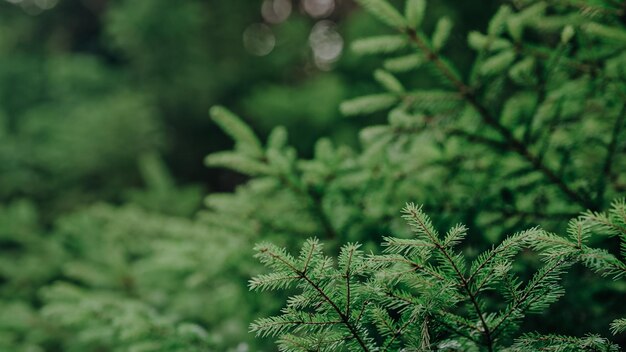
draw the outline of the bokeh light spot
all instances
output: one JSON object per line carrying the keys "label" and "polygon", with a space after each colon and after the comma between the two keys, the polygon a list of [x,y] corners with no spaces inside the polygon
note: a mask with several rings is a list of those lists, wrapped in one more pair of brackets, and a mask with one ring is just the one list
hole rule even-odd
{"label": "bokeh light spot", "polygon": [[37,15],[46,10],[49,10],[53,8],[58,4],[58,0],[4,0],[7,2],[20,7],[24,12],[30,15]]}
{"label": "bokeh light spot", "polygon": [[335,7],[335,0],[304,0],[302,4],[305,11],[311,16],[317,18],[325,17],[331,14]]}
{"label": "bokeh light spot", "polygon": [[338,60],[343,50],[344,43],[342,37],[336,30],[336,25],[332,21],[324,20],[316,23],[312,29],[309,38],[309,43],[313,52],[315,63],[319,69],[327,70],[331,68],[331,64]]}
{"label": "bokeh light spot", "polygon": [[265,0],[262,5],[261,12],[263,17],[265,21],[269,23],[276,24],[280,23],[284,21],[288,18],[291,13],[292,9],[292,5],[290,0]]}
{"label": "bokeh light spot", "polygon": [[270,53],[274,48],[276,41],[275,37],[271,29],[267,25],[260,23],[255,23],[246,28],[243,34],[243,44],[245,49],[251,54],[259,56],[264,56]]}

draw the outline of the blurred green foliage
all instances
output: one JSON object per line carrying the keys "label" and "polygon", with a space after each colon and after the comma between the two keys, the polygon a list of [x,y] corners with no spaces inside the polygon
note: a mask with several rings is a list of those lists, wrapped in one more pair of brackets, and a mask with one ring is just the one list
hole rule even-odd
{"label": "blurred green foliage", "polygon": [[[467,153],[477,160],[485,150],[443,141],[441,131],[426,137],[396,139],[388,151],[377,139],[404,129],[403,121],[378,111],[366,117],[344,118],[338,107],[343,100],[381,92],[371,73],[382,64],[380,57],[357,55],[347,48],[360,37],[394,33],[349,1],[335,1],[335,10],[317,18],[306,13],[303,1],[293,1],[289,18],[272,23],[264,1],[138,0],[0,0],[0,277],[0,351],[240,351],[273,350],[273,342],[254,338],[247,328],[254,319],[277,312],[285,297],[249,294],[247,280],[263,270],[253,259],[253,243],[268,239],[293,249],[310,235],[318,235],[335,250],[346,241],[362,241],[366,249],[377,251],[382,234],[409,235],[395,214],[407,200],[427,202],[443,226],[461,220],[480,230],[502,219],[477,212],[507,202],[507,192],[493,192],[464,209],[446,195],[479,193],[489,186],[490,177],[475,177],[472,183],[453,181],[468,167],[480,169],[482,163],[460,162],[455,158]],[[446,52],[461,71],[468,72],[477,53],[467,48],[465,34],[472,30],[485,31],[499,1],[473,2],[433,1],[423,25],[430,32],[444,14],[455,23]],[[208,109],[219,102],[240,113],[263,142],[252,168],[231,170],[205,167],[202,159],[211,152],[214,161],[233,143],[207,116]],[[608,283],[580,269],[586,287],[575,297],[586,309],[562,329],[567,332],[589,331],[579,321],[607,314],[597,300],[624,291],[623,283]],[[510,219],[490,232],[475,230],[470,239],[472,253],[495,242],[504,230],[520,228],[534,219]],[[244,44],[244,35],[251,26],[268,29],[275,40],[270,54],[257,57]],[[405,87],[428,88],[440,80],[431,70],[399,77]],[[320,63],[312,37],[335,51],[340,44],[340,55]],[[446,159],[433,170],[408,162],[416,157]],[[601,332],[617,310],[592,327]],[[564,228],[561,218],[548,226]]]}

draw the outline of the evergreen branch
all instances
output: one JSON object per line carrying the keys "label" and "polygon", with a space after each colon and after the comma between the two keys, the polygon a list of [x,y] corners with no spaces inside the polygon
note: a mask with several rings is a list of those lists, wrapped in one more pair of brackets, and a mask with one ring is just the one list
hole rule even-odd
{"label": "evergreen branch", "polygon": [[451,129],[447,132],[452,136],[457,136],[461,137],[470,142],[476,142],[499,150],[504,148],[508,148],[506,144],[498,140],[493,139],[476,134],[469,133],[460,129]]}
{"label": "evergreen branch", "polygon": [[[283,336],[277,341],[281,345],[290,344],[290,345],[299,347],[303,351],[313,351],[317,352],[328,351],[332,351],[333,344],[339,342],[343,341],[349,337],[343,336],[333,339],[327,339],[324,335],[324,339],[319,339],[315,341],[312,341],[305,339],[289,334]],[[314,348],[311,343],[315,343],[316,345]],[[284,349],[279,349],[282,351]]]}
{"label": "evergreen branch", "polygon": [[[595,65],[579,61],[565,56],[559,55],[559,62],[562,62],[565,66],[582,74],[591,75],[598,78],[602,81],[603,85],[607,86],[613,83],[623,83],[623,78],[618,78],[607,76],[605,72],[601,69],[601,65]],[[550,60],[552,57],[550,52],[550,48],[545,48],[528,45],[522,42],[517,42],[515,45],[515,49],[518,54],[522,54],[529,55],[537,59],[544,60]],[[617,93],[621,99],[626,99],[626,94],[622,91],[618,91]],[[555,69],[556,64],[550,68]],[[540,89],[540,93],[544,93],[544,91]]]}
{"label": "evergreen branch", "polygon": [[344,323],[341,321],[327,321],[329,322],[323,321],[311,321],[297,320],[295,321],[283,321],[263,322],[262,325],[265,326],[272,326],[293,325],[297,326],[300,325],[335,325]]}
{"label": "evergreen branch", "polygon": [[[600,74],[600,70],[596,67],[592,65],[576,61],[576,60],[561,56],[558,58],[568,67],[581,73],[588,74]],[[551,57],[551,53],[541,50],[543,48],[536,47],[532,47],[529,45],[525,45],[522,43],[516,43],[515,47],[518,53],[526,54],[542,60],[549,60]]]}
{"label": "evergreen branch", "polygon": [[535,229],[523,232],[508,238],[504,241],[498,246],[489,252],[489,255],[481,261],[481,262],[473,271],[470,275],[467,280],[468,284],[471,284],[472,281],[479,272],[495,258],[500,254],[505,252],[513,248],[528,240],[527,235],[532,232],[534,232],[538,229]]}
{"label": "evergreen branch", "polygon": [[409,260],[402,256],[394,257],[377,255],[379,256],[373,256],[369,259],[375,262],[394,262],[406,264],[412,268],[408,272],[419,270],[423,271],[427,273],[441,281],[445,280],[445,278],[436,272],[432,270],[425,266],[420,265],[414,262]]}
{"label": "evergreen branch", "polygon": [[621,3],[622,8],[615,9],[596,6],[590,4],[585,2],[567,1],[563,0],[559,0],[560,3],[573,7],[577,9],[583,13],[587,13],[600,14],[619,17],[624,15],[624,6],[622,1],[622,5]]}
{"label": "evergreen branch", "polygon": [[[578,61],[574,59],[565,56],[559,55],[559,62],[571,69],[585,75],[591,75],[601,80],[604,86],[608,86],[613,83],[623,83],[623,79],[607,76],[606,74],[598,65],[594,65]],[[544,48],[527,45],[519,41],[515,46],[516,53],[529,55],[537,59],[544,60],[550,60],[551,56],[550,49],[542,50]],[[626,95],[622,90],[615,93],[617,93],[621,99],[626,99]],[[545,89],[540,90],[540,96],[545,96]],[[556,63],[550,67],[553,71],[556,67]],[[528,141],[525,137],[523,141]],[[542,102],[542,99],[537,100]],[[533,120],[530,118],[529,122]]]}
{"label": "evergreen branch", "polygon": [[317,245],[316,243],[311,243],[310,249],[309,249],[306,260],[303,267],[302,272],[305,273],[307,272],[310,262]]}
{"label": "evergreen branch", "polygon": [[554,235],[549,235],[545,234],[536,238],[537,242],[533,244],[533,248],[544,249],[548,249],[549,245],[553,245],[553,247],[558,247],[560,246],[565,247],[569,247],[576,250],[580,250],[583,248],[578,246],[574,243],[562,237]]}
{"label": "evergreen branch", "polygon": [[568,227],[569,232],[572,234],[576,241],[577,247],[578,249],[582,249],[583,245],[583,243],[585,228],[582,221],[572,221]]}
{"label": "evergreen branch", "polygon": [[338,238],[338,233],[332,224],[331,220],[326,213],[323,208],[322,199],[319,195],[315,194],[312,190],[308,192],[310,198],[313,202],[312,208],[314,213],[320,221],[329,239],[334,239]]}
{"label": "evergreen branch", "polygon": [[241,119],[225,108],[221,106],[214,106],[210,109],[210,113],[214,121],[228,134],[234,139],[237,144],[253,157],[259,157],[263,155],[263,149],[260,142],[257,137],[248,125],[244,123]]}
{"label": "evergreen branch", "polygon": [[[415,322],[419,316],[414,313],[408,321],[395,331],[390,341],[387,342],[383,348],[384,352],[389,349],[394,341],[406,330],[411,323]],[[407,305],[412,306],[417,304],[403,297],[397,295],[390,291],[386,291],[385,294],[390,297],[406,303]],[[452,331],[458,334],[458,335],[466,337],[473,341],[475,340],[468,335],[448,325]],[[447,317],[458,320],[457,317],[445,311],[441,311],[437,313],[442,317]],[[473,330],[477,330],[477,327],[468,322],[462,321],[461,323],[467,327]],[[444,324],[444,320],[437,320],[438,323]]]}
{"label": "evergreen branch", "polygon": [[535,169],[543,174],[549,181],[555,185],[566,195],[584,208],[591,209],[596,209],[595,204],[588,199],[569,187],[565,181],[543,163],[541,159],[534,155],[523,142],[520,141],[504,126],[481,104],[473,91],[458,77],[447,63],[441,60],[437,53],[430,49],[426,42],[416,30],[410,28],[405,30],[410,40],[418,46],[428,60],[432,62],[442,74],[459,92],[473,108],[477,111],[484,121],[503,137],[507,142],[508,148],[521,156],[529,162]]}
{"label": "evergreen branch", "polygon": [[308,200],[309,211],[319,220],[326,234],[328,239],[334,239],[338,237],[338,231],[334,228],[330,219],[323,208],[322,199],[317,193],[310,189],[303,189],[294,183],[287,177],[280,175],[278,177],[281,182],[294,193],[304,197]]}
{"label": "evergreen branch", "polygon": [[355,249],[351,246],[347,264],[346,265],[346,271],[345,275],[346,281],[346,292],[347,290],[346,297],[346,302],[345,315],[349,317],[350,316],[351,296],[350,269],[351,267],[352,257]]}
{"label": "evergreen branch", "polygon": [[610,329],[613,334],[616,335],[625,331],[626,331],[626,318],[620,318],[622,319],[617,319],[612,322],[610,326]]}
{"label": "evergreen branch", "polygon": [[[441,317],[441,319],[436,319],[437,322],[445,327],[449,330],[459,335],[467,338],[472,341],[477,343],[476,339],[469,334],[457,329],[446,323],[446,318],[453,320],[458,324],[460,324],[469,329],[475,331],[479,331],[479,328],[468,321],[464,320],[457,316],[453,314],[443,310],[432,313]],[[393,292],[385,292],[388,296],[401,301],[405,302],[407,305],[412,306],[416,305],[416,303],[405,298],[397,295],[393,294]],[[390,346],[391,342],[385,345]]]}
{"label": "evergreen branch", "polygon": [[431,240],[436,247],[446,259],[455,272],[463,288],[468,295],[471,302],[482,324],[484,330],[483,330],[486,340],[486,345],[489,352],[493,351],[493,341],[490,329],[485,319],[476,297],[473,293],[466,279],[444,246],[441,245],[435,234],[432,230],[432,226],[428,220],[424,219],[424,215],[421,211],[421,207],[417,207],[410,203],[404,210],[405,214],[409,214],[414,223],[418,225]]}
{"label": "evergreen branch", "polygon": [[381,335],[385,336],[395,331],[394,325],[395,325],[386,309],[380,306],[376,306],[371,310],[371,314],[374,318],[374,321]]}
{"label": "evergreen branch", "polygon": [[414,302],[406,298],[393,293],[392,291],[385,291],[385,294],[389,297],[396,299],[405,303],[406,305],[411,306],[416,305],[416,302]]}
{"label": "evergreen branch", "polygon": [[299,279],[299,276],[294,276],[278,274],[267,274],[265,275],[260,275],[250,280],[249,285],[251,289],[257,290],[264,290],[280,288],[287,287],[291,280]]}
{"label": "evergreen branch", "polygon": [[392,345],[395,340],[400,336],[401,336],[405,329],[411,324],[417,320],[418,316],[416,313],[412,314],[411,318],[406,321],[403,325],[396,330],[388,342],[383,347],[383,351],[387,351]]}
{"label": "evergreen branch", "polygon": [[[436,321],[446,329],[451,332],[464,337],[475,343],[477,343],[477,342],[474,337],[467,333],[457,329],[450,325],[445,322],[445,320],[438,320]],[[474,327],[475,330],[478,327]]]}
{"label": "evergreen branch", "polygon": [[363,303],[361,310],[359,313],[358,317],[357,315],[356,323],[357,325],[361,323],[360,322],[364,314],[365,310],[365,309],[370,303],[370,301],[369,300],[365,300]]}
{"label": "evergreen branch", "polygon": [[269,252],[264,248],[260,250],[268,254],[275,259],[280,261],[290,268],[294,273],[298,275],[308,283],[311,287],[315,289],[322,298],[323,300],[327,302],[338,315],[340,317],[341,321],[349,330],[358,343],[365,352],[369,352],[369,349],[355,327],[351,324],[348,316],[344,314],[335,302],[323,291],[321,287],[310,278],[307,273],[300,270],[287,261],[285,261],[282,257],[271,252]]}
{"label": "evergreen branch", "polygon": [[[474,331],[479,331],[479,327],[475,325],[471,322],[466,319],[446,311],[440,311],[435,314],[442,316],[440,317],[444,318],[448,318],[454,321],[458,324],[462,325],[467,328]],[[472,340],[476,339],[472,337],[468,337]]]}
{"label": "evergreen branch", "polygon": [[598,351],[615,352],[619,351],[619,347],[607,340],[596,335],[588,335],[582,338],[550,334],[551,335],[542,335],[535,333],[528,333],[517,339],[514,345],[505,350],[511,352],[542,351],[583,351],[594,352]]}
{"label": "evergreen branch", "polygon": [[[626,266],[606,251],[587,247],[584,243],[591,229],[584,217],[570,221],[567,238],[550,234],[535,228],[511,236],[489,251],[484,252],[473,262],[468,275],[463,274],[467,270],[461,255],[456,255],[450,248],[462,240],[466,231],[463,225],[453,226],[442,239],[421,206],[409,204],[403,209],[403,218],[408,222],[417,238],[397,241],[387,238],[389,254],[367,256],[364,263],[358,244],[348,244],[342,248],[338,261],[338,269],[332,269],[332,260],[321,256],[318,241],[310,240],[304,245],[297,263],[284,249],[267,245],[259,250],[266,255],[260,257],[264,263],[276,269],[277,273],[264,276],[271,282],[275,278],[284,285],[293,279],[292,272],[311,289],[289,300],[283,316],[260,320],[251,327],[263,336],[285,334],[291,327],[294,332],[307,331],[321,335],[333,332],[323,326],[344,325],[350,333],[343,340],[368,351],[370,343],[361,322],[363,318],[374,325],[379,335],[386,338],[380,351],[389,351],[406,343],[412,346],[419,342],[416,336],[406,337],[408,332],[421,333],[421,349],[430,347],[430,323],[453,334],[453,341],[485,346],[488,352],[500,347],[501,335],[508,335],[519,326],[518,321],[527,314],[544,311],[548,305],[556,301],[565,291],[559,284],[560,277],[572,263],[572,259],[577,258],[595,271],[613,273],[619,277],[618,269],[626,273]],[[509,273],[514,255],[527,244],[539,251],[547,260],[547,264],[536,273],[524,287],[519,279]],[[501,278],[505,287],[500,293],[509,302],[506,308],[495,314],[486,314],[478,293],[495,278]],[[518,339],[507,351],[521,351],[529,342],[553,351],[570,345],[569,337],[555,338],[548,335],[539,339]],[[622,201],[615,201],[609,215],[592,213],[588,216],[598,218],[603,229],[611,229],[603,223],[621,223],[626,216],[626,204]],[[324,341],[305,336],[290,343],[329,350],[340,345],[329,345]],[[350,311],[355,304],[352,290],[358,290],[360,298],[367,293],[369,299],[361,303],[358,315]],[[434,275],[427,270],[434,254],[442,275]],[[469,311],[472,321],[450,311],[465,301],[461,312]],[[373,276],[365,283],[353,280],[356,275]],[[609,343],[601,339],[575,340],[584,343]],[[346,289],[326,291],[345,280]],[[621,329],[624,325],[621,320],[614,323],[613,330]],[[325,275],[332,280],[327,284],[318,280]],[[336,302],[336,294],[346,304],[345,308]],[[370,298],[379,302],[369,310]],[[318,314],[297,311],[313,308]],[[403,291],[406,286],[419,292]],[[399,269],[401,276],[393,277]],[[420,318],[424,319],[419,331]],[[416,275],[404,276],[404,272]],[[405,265],[410,269],[403,271]]]}
{"label": "evergreen branch", "polygon": [[626,276],[626,263],[621,262],[618,258],[604,250],[587,249],[587,250],[580,254],[580,258],[583,263],[594,271],[599,273],[603,276],[607,276],[612,275],[614,279],[617,279]]}
{"label": "evergreen branch", "polygon": [[597,213],[588,211],[583,215],[583,219],[590,221],[596,225],[600,225],[609,230],[609,234],[616,234],[620,233],[626,236],[626,227],[622,226],[611,221],[607,217],[602,214]]}
{"label": "evergreen branch", "polygon": [[[538,277],[532,280],[529,286],[525,287],[524,292],[514,303],[499,320],[492,330],[495,338],[504,330],[499,329],[507,320],[513,314],[518,312],[522,314],[523,310],[519,308],[523,305],[529,307],[536,301],[544,297],[540,294],[536,294],[536,289],[544,284],[544,280],[548,279],[549,280],[554,273],[562,269],[562,265],[566,263],[567,259],[559,259],[561,260],[554,261],[552,265],[546,269],[544,269]],[[534,298],[530,301],[526,300],[534,294]]]}

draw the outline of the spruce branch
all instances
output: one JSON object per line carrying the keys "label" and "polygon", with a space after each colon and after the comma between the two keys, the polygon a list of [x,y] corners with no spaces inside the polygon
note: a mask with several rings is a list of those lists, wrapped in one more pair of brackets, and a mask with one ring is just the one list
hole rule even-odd
{"label": "spruce branch", "polygon": [[491,114],[487,108],[483,106],[471,88],[467,86],[450,66],[447,62],[442,60],[439,54],[435,53],[426,43],[422,36],[414,29],[408,28],[404,30],[412,42],[423,52],[425,56],[457,90],[462,97],[479,113],[485,123],[493,128],[506,142],[508,149],[518,154],[528,161],[534,168],[545,176],[549,181],[555,185],[566,195],[585,209],[596,209],[595,204],[586,196],[581,194],[573,189],[559,176],[552,170],[538,157],[529,150],[525,143],[517,139],[510,130],[503,125]]}
{"label": "spruce branch", "polygon": [[[296,263],[282,250],[276,251],[274,246],[270,245],[265,245],[257,246],[259,253],[256,255],[266,264],[276,267],[276,263],[280,264],[277,266],[283,266],[303,280],[312,288],[314,289],[324,302],[328,304],[340,319],[340,323],[344,325],[350,332],[352,337],[356,340],[363,351],[369,352],[370,350],[358,330],[351,321],[350,317],[343,312],[338,305],[324,290],[320,284],[310,277],[309,272],[309,263],[314,253],[320,250],[318,240],[310,240],[308,243],[309,248],[306,255],[307,260],[303,264],[302,270],[298,268]],[[250,328],[254,331],[260,331],[263,335],[266,330],[271,330],[272,326],[278,326],[281,328],[275,334],[279,334],[283,332],[282,327],[290,324],[281,324],[279,325],[265,324],[272,321],[260,320],[253,324]],[[320,325],[334,325],[330,321]],[[255,281],[251,280],[251,288],[258,288],[253,285]]]}
{"label": "spruce branch", "polygon": [[[626,238],[620,227],[626,222],[626,201],[614,201],[609,214],[591,213],[570,221],[566,236],[560,236],[535,228],[512,235],[493,248],[477,256],[469,268],[465,266],[466,258],[452,250],[464,239],[467,229],[462,225],[455,225],[442,237],[419,205],[408,203],[401,213],[411,229],[415,238],[401,239],[385,237],[385,253],[363,256],[357,244],[344,245],[338,257],[336,270],[329,258],[323,257],[318,240],[307,240],[297,259],[287,254],[286,250],[267,245],[258,246],[260,259],[277,272],[251,280],[251,287],[259,289],[285,288],[297,281],[304,294],[290,298],[282,316],[257,321],[251,328],[264,336],[284,335],[280,339],[289,339],[290,346],[334,346],[353,340],[358,349],[387,351],[403,348],[428,349],[446,334],[450,334],[449,340],[464,346],[482,347],[487,350],[522,351],[524,346],[542,346],[550,350],[560,350],[577,343],[612,348],[612,344],[605,339],[586,337],[582,339],[566,336],[525,334],[507,349],[503,346],[520,328],[520,321],[528,314],[543,312],[565,293],[560,281],[562,276],[574,262],[580,261],[602,273],[615,273],[614,265],[626,267],[608,252],[591,248],[586,244],[592,232],[600,230]],[[525,284],[510,271],[515,255],[525,248],[534,249],[541,255],[545,264]],[[489,308],[498,306],[491,295],[487,298],[482,294],[487,288],[495,290],[507,303],[506,308],[490,313]],[[342,326],[347,330],[343,340],[337,338],[339,331],[325,330],[335,326]],[[615,332],[622,329],[624,321],[616,320],[611,327]],[[289,331],[301,333],[301,337],[290,335]],[[277,280],[288,281],[279,285],[272,284]],[[326,333],[328,338],[314,342]],[[374,339],[367,337],[372,329]]]}
{"label": "spruce branch", "polygon": [[416,322],[419,317],[419,315],[415,313],[417,312],[413,312],[410,317],[404,324],[396,329],[390,328],[391,336],[386,342],[382,349],[384,351],[388,351],[396,340],[403,334],[410,325]]}
{"label": "spruce branch", "polygon": [[[473,89],[465,84],[460,76],[449,62],[438,54],[436,45],[429,42],[420,31],[413,27],[407,27],[400,21],[387,21],[381,17],[387,24],[395,23],[394,27],[407,34],[409,41],[416,45],[426,60],[432,63],[439,72],[478,113],[484,122],[491,127],[504,139],[507,149],[517,154],[530,163],[532,167],[543,175],[551,183],[561,190],[567,197],[586,209],[595,209],[599,206],[592,200],[590,195],[582,191],[573,189],[558,172],[553,170],[545,164],[542,157],[531,152],[526,143],[514,136],[512,132],[499,121],[480,101]],[[537,9],[526,9],[524,13],[519,15],[525,18],[538,11],[543,12],[543,7],[536,5]],[[373,2],[382,7],[382,1],[362,1],[367,8],[371,10]],[[588,67],[574,65],[577,69],[588,71]],[[534,53],[538,56],[542,56],[542,53]],[[527,133],[524,138],[530,138]],[[379,17],[379,14],[374,14]]]}
{"label": "spruce branch", "polygon": [[[522,247],[537,237],[537,235],[541,232],[537,227],[514,235],[507,238],[503,242],[493,249],[480,255],[473,264],[470,275],[467,280],[469,286],[474,287],[473,294],[476,295],[482,291],[485,286],[489,284],[490,281],[494,279],[494,273],[512,259],[513,256],[522,249]],[[485,268],[488,269],[486,273],[482,273]],[[496,259],[498,263],[493,264]],[[480,279],[476,283],[476,278]]]}
{"label": "spruce branch", "polygon": [[469,284],[457,262],[444,246],[439,242],[438,237],[429,218],[423,213],[420,207],[410,203],[403,209],[404,216],[418,233],[422,233],[426,235],[445,258],[454,271],[457,277],[459,282],[468,296],[482,324],[485,339],[485,343],[489,352],[493,351],[493,340],[490,329],[485,319],[485,317],[479,304],[477,298],[470,288]]}
{"label": "spruce branch", "polygon": [[612,322],[610,327],[611,331],[614,335],[625,332],[626,330],[626,318],[622,318],[620,319],[616,319],[616,320]]}
{"label": "spruce branch", "polygon": [[493,333],[495,338],[504,331],[503,326],[509,319],[522,314],[528,310],[539,310],[544,309],[546,305],[557,300],[562,293],[556,282],[567,267],[571,266],[571,261],[568,257],[553,261],[536,273],[528,284],[519,294],[511,305],[504,312],[493,327]]}
{"label": "spruce branch", "polygon": [[327,238],[332,239],[338,238],[338,231],[335,229],[329,216],[324,209],[322,195],[311,188],[299,183],[294,182],[293,178],[280,174],[278,178],[282,184],[296,194],[304,198],[307,202],[308,209],[320,222]]}
{"label": "spruce branch", "polygon": [[542,335],[535,333],[528,333],[517,339],[514,345],[504,351],[511,352],[542,351],[573,351],[596,352],[600,351],[605,352],[616,352],[620,350],[618,346],[605,339],[597,335],[588,335],[582,338],[558,335]]}

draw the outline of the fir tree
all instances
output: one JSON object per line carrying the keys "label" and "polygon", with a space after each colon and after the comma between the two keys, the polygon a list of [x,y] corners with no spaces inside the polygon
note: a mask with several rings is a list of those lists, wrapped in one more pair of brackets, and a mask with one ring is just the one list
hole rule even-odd
{"label": "fir tree", "polygon": [[[610,277],[616,280],[626,278],[626,199],[618,199],[613,202],[610,209],[607,213],[602,213],[589,211],[578,218],[570,221],[568,228],[568,237],[561,237],[553,234],[549,234],[539,237],[534,247],[542,250],[545,257],[551,260],[558,258],[575,257],[586,266],[600,275]],[[590,246],[591,240],[600,236],[614,236],[618,238],[620,245],[620,256],[616,256],[606,249]],[[626,318],[621,318],[612,322],[611,331],[615,334],[623,333],[626,329]]]}
{"label": "fir tree", "polygon": [[[324,138],[317,143],[312,160],[298,160],[294,149],[286,145],[286,132],[277,127],[264,145],[231,113],[219,107],[211,111],[214,118],[236,141],[235,150],[207,156],[207,165],[229,167],[254,178],[232,198],[214,195],[207,198],[211,218],[248,219],[258,236],[275,238],[292,248],[298,237],[318,234],[334,253],[347,249],[339,244],[357,240],[376,253],[379,234],[393,232],[401,240],[410,236],[395,218],[394,210],[408,198],[419,199],[426,211],[438,214],[438,223],[450,227],[460,219],[471,225],[463,256],[450,255],[451,260],[466,261],[465,254],[492,244],[497,248],[517,237],[503,238],[504,234],[518,232],[539,224],[545,229],[532,236],[536,241],[567,230],[567,220],[584,210],[599,211],[624,192],[625,71],[625,46],[621,7],[611,2],[588,4],[535,1],[522,1],[500,7],[484,30],[467,33],[467,46],[476,51],[472,65],[460,65],[446,55],[446,43],[453,38],[453,22],[447,18],[438,19],[430,31],[425,1],[407,1],[404,14],[383,0],[364,0],[359,3],[396,32],[353,42],[352,49],[362,55],[384,55],[383,68],[373,74],[385,92],[350,99],[340,106],[345,115],[377,114],[388,110],[388,124],[363,128],[359,151],[336,145]],[[376,328],[368,329],[356,323],[339,303],[348,299],[338,291],[337,273],[328,268],[314,283],[328,298],[325,305],[308,306],[307,297],[295,296],[285,310],[285,316],[258,321],[253,330],[286,336],[280,340],[285,349],[311,347],[332,349],[345,342],[347,348],[375,348],[384,334]],[[510,309],[508,315],[496,310],[486,315],[477,314],[479,336],[457,337],[451,343],[517,350],[581,346],[613,348],[611,344],[595,335],[579,338],[556,335],[542,336],[516,330],[515,325],[524,314],[510,302],[535,292],[521,293],[519,280],[493,286]],[[538,273],[546,271],[548,299],[529,311],[539,313],[563,294],[558,287],[559,277],[581,258],[573,253],[556,257],[544,254],[545,265]],[[288,256],[283,250],[268,247],[300,272],[306,262]],[[265,278],[287,284],[283,279],[297,280],[298,273],[276,268],[278,274]],[[604,306],[590,324],[595,332],[609,327],[597,323],[609,313]],[[568,299],[581,305],[584,295],[568,286]],[[438,83],[424,87],[415,72]],[[502,331],[489,340],[484,326]],[[532,257],[521,256],[522,267],[531,267]],[[508,273],[511,260],[504,260],[498,270]],[[554,324],[555,315],[543,315],[547,327]],[[523,248],[530,247],[544,251],[538,243],[524,243]],[[329,259],[318,260],[325,263],[318,271],[331,266]],[[394,310],[391,319],[407,319]],[[463,269],[457,279],[471,275]],[[274,331],[263,326],[284,326]],[[436,337],[444,329],[439,327],[434,332]],[[314,293],[320,291],[314,287],[305,289]],[[283,335],[292,328],[295,335]],[[498,302],[489,296],[489,305]],[[303,304],[306,314],[297,309]],[[621,297],[617,290],[612,297]]]}
{"label": "fir tree", "polygon": [[[555,335],[525,334],[509,344],[519,333],[520,324],[527,314],[540,313],[565,293],[559,283],[561,276],[578,257],[562,251],[557,255],[551,241],[542,242],[546,232],[536,228],[511,235],[499,244],[470,261],[457,248],[465,238],[467,229],[462,225],[456,225],[443,235],[438,232],[419,206],[408,204],[403,211],[403,217],[409,224],[414,236],[408,239],[385,238],[383,254],[364,254],[355,243],[343,246],[336,261],[322,253],[322,244],[316,239],[307,240],[298,257],[291,256],[285,249],[269,244],[257,245],[257,257],[273,272],[252,278],[249,285],[254,290],[298,289],[298,293],[290,297],[280,315],[257,320],[250,328],[260,336],[276,336],[281,351],[342,350],[384,351],[397,350],[426,351],[436,350],[449,351],[526,351],[543,350],[566,351],[617,351],[618,347],[605,339],[592,335],[581,338]],[[539,243],[546,247],[544,266],[524,282],[514,270],[513,258],[525,249]],[[593,253],[582,253],[582,260],[593,265],[599,270],[612,270],[611,261],[604,257],[598,264]],[[623,323],[618,321],[612,326],[616,332]]]}
{"label": "fir tree", "polygon": [[[270,190],[265,194],[290,193],[303,201],[306,214],[323,227],[324,238],[342,236],[344,240],[368,239],[394,218],[393,211],[403,204],[408,195],[421,200],[427,210],[456,213],[495,243],[503,233],[522,229],[540,222],[549,229],[562,230],[564,221],[587,209],[599,211],[624,192],[624,96],[624,43],[618,39],[625,30],[619,19],[620,10],[608,3],[604,11],[590,5],[581,10],[578,5],[535,1],[503,5],[492,18],[485,33],[468,32],[468,46],[477,52],[469,70],[462,71],[447,57],[445,44],[452,36],[451,21],[445,18],[438,21],[430,35],[421,27],[427,5],[421,1],[408,1],[404,16],[384,1],[364,1],[364,7],[400,33],[360,39],[351,46],[358,54],[385,54],[384,69],[377,70],[373,76],[387,92],[355,98],[343,103],[340,109],[347,115],[357,115],[389,109],[388,124],[366,127],[360,132],[361,148],[356,151],[323,139],[318,142],[313,160],[298,160],[294,149],[286,146],[284,130],[279,127],[270,136],[266,147],[230,130],[238,146],[234,151],[210,155],[206,160],[209,165],[227,167],[285,188]],[[407,73],[433,77],[439,83],[428,87],[411,88],[407,84],[416,83]],[[223,127],[228,120],[220,116],[228,113],[219,107],[212,114]]]}

